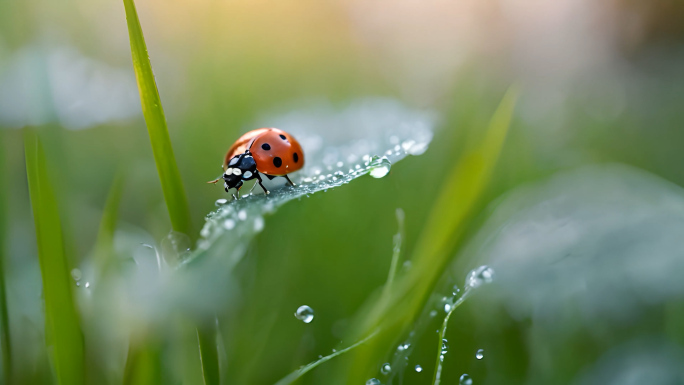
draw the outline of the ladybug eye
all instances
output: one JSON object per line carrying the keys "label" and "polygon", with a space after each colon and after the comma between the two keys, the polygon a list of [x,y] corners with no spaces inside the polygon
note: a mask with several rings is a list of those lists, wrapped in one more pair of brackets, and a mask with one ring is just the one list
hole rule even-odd
{"label": "ladybug eye", "polygon": [[298,162],[298,158],[299,158],[297,153],[295,152],[293,155],[293,159],[296,164]]}
{"label": "ladybug eye", "polygon": [[261,148],[266,151],[270,150],[271,148],[271,146],[267,143],[263,143],[265,144],[262,144]]}
{"label": "ladybug eye", "polygon": [[281,167],[282,163],[282,161],[280,157],[275,157],[274,159],[273,157],[273,162],[274,166],[278,168]]}
{"label": "ladybug eye", "polygon": [[286,140],[287,140],[285,136],[286,135],[281,134],[279,135],[281,139]]}

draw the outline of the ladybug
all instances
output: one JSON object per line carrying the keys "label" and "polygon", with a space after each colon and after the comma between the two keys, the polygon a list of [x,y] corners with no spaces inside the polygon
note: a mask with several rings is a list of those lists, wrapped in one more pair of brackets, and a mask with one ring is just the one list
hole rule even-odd
{"label": "ladybug", "polygon": [[216,183],[223,178],[225,191],[228,192],[232,188],[236,189],[239,198],[239,191],[244,181],[256,179],[265,193],[269,194],[268,190],[264,187],[260,173],[271,179],[279,176],[284,177],[291,186],[296,186],[289,178],[287,174],[301,169],[304,164],[304,155],[300,144],[294,137],[286,132],[276,128],[260,128],[248,132],[240,137],[230,148],[225,156],[223,164],[224,173],[222,177],[206,183]]}

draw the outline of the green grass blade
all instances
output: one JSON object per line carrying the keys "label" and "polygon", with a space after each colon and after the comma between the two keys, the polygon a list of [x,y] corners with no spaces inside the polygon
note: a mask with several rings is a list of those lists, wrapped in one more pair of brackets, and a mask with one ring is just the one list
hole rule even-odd
{"label": "green grass blade", "polygon": [[125,9],[130,41],[132,59],[140,96],[143,114],[145,119],[162,188],[173,229],[194,238],[194,234],[191,228],[190,212],[187,199],[175,158],[170,139],[163,109],[148,54],[141,27],[133,0],[123,0]]}
{"label": "green grass blade", "polygon": [[378,334],[377,330],[361,340],[345,348],[323,357],[315,361],[310,363],[299,369],[291,373],[277,382],[275,385],[288,385],[292,383],[311,370],[323,363],[348,352],[365,343],[370,340]]}
{"label": "green grass blade", "polygon": [[109,191],[103,212],[94,249],[94,262],[96,266],[96,270],[100,274],[102,269],[106,267],[112,256],[114,237],[118,220],[118,211],[123,193],[124,183],[124,176],[123,171],[119,171],[113,181]]}
{"label": "green grass blade", "polygon": [[[141,100],[141,104],[152,146],[156,164],[173,229],[195,239],[196,235],[192,230],[189,207],[187,199],[173,151],[162,106],[147,50],[142,30],[133,0],[123,0],[125,9],[130,41],[132,58]],[[218,384],[220,376],[217,349],[215,338],[211,339],[212,333],[206,333],[203,329],[198,328],[199,345],[202,368],[205,384],[209,385]]]}
{"label": "green grass blade", "polygon": [[437,353],[436,363],[435,370],[433,376],[433,385],[439,385],[441,381],[441,374],[443,366],[443,355],[442,353],[443,347],[442,343],[445,337],[447,329],[448,323],[452,313],[468,298],[472,289],[471,287],[466,287],[463,293],[459,299],[453,304],[450,310],[445,317],[441,326],[439,335]]}
{"label": "green grass blade", "polygon": [[202,370],[205,385],[219,385],[220,381],[219,374],[220,374],[219,367],[217,339],[217,333],[215,325],[202,327],[197,327],[197,332]]}
{"label": "green grass blade", "polygon": [[[7,188],[0,188],[0,323],[0,342],[2,350],[3,364],[3,371],[6,385],[12,383],[12,354],[9,327],[9,320],[6,295],[5,266],[5,253],[7,249],[5,242],[7,235],[8,212],[7,197]],[[4,147],[0,143],[0,186],[8,186],[6,178]]]}
{"label": "green grass blade", "polygon": [[161,350],[158,343],[154,342],[152,337],[144,338],[144,343],[140,345],[135,342],[131,342],[129,346],[128,355],[126,365],[124,372],[123,385],[138,385],[161,384]]}
{"label": "green grass blade", "polygon": [[79,385],[84,383],[84,343],[79,319],[72,295],[72,283],[64,251],[61,226],[56,199],[50,182],[44,153],[37,135],[27,130],[24,137],[26,162],[30,198],[34,218],[46,313],[46,332],[52,360],[59,385]]}

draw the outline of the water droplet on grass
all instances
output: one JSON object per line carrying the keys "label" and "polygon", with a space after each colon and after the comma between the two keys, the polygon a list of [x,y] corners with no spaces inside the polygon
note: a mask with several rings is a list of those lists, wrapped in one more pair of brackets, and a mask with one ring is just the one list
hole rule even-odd
{"label": "water droplet on grass", "polygon": [[466,279],[465,284],[467,287],[476,288],[484,284],[491,283],[494,278],[494,270],[487,266],[484,265],[470,271]]}
{"label": "water droplet on grass", "polygon": [[476,358],[479,360],[483,359],[484,355],[484,353],[483,349],[478,349],[476,353]]}
{"label": "water droplet on grass", "polygon": [[459,385],[472,385],[473,382],[471,378],[468,374],[464,374],[460,377],[459,381]]}
{"label": "water droplet on grass", "polygon": [[242,220],[242,221],[246,220],[247,216],[247,212],[244,210],[240,210],[238,213],[238,219]]}
{"label": "water droplet on grass", "polygon": [[391,371],[391,365],[388,363],[386,363],[382,365],[380,370],[382,374],[386,375],[390,373]]}
{"label": "water droplet on grass", "polygon": [[448,351],[448,340],[446,339],[442,339],[441,355],[442,354],[446,354]]}
{"label": "water droplet on grass", "polygon": [[380,158],[380,157],[375,156],[370,159],[370,175],[375,178],[381,178],[387,175],[391,168],[391,162],[385,157]]}
{"label": "water droplet on grass", "polygon": [[420,365],[416,365],[414,369],[415,369],[415,371],[419,373],[422,372],[423,369],[422,368]]}
{"label": "water droplet on grass", "polygon": [[89,288],[90,287],[90,283],[88,282],[85,283],[85,288]]}
{"label": "water droplet on grass", "polygon": [[228,230],[230,230],[234,228],[235,227],[235,223],[234,221],[230,219],[226,219],[223,223],[223,227]]}
{"label": "water droplet on grass", "polygon": [[366,385],[381,385],[381,383],[378,379],[374,378],[370,378],[366,383]]}
{"label": "water droplet on grass", "polygon": [[294,314],[296,318],[308,324],[309,323],[314,319],[314,312],[312,308],[306,305],[303,305],[298,308]]}
{"label": "water droplet on grass", "polygon": [[432,310],[431,312],[430,310],[429,316],[431,317],[435,317],[437,315],[437,311],[436,310]]}
{"label": "water droplet on grass", "polygon": [[219,207],[224,205],[227,204],[228,200],[226,199],[219,199],[215,201],[215,206]]}
{"label": "water droplet on grass", "polygon": [[76,268],[75,268],[71,270],[71,275],[72,277],[75,281],[79,281],[82,277],[82,273],[80,269]]}
{"label": "water droplet on grass", "polygon": [[254,221],[254,231],[259,232],[264,229],[264,219],[261,217],[257,217]]}

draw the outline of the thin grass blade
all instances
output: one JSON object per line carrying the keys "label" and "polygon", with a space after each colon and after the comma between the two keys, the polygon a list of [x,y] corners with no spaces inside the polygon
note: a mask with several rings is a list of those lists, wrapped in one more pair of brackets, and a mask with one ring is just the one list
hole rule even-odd
{"label": "thin grass blade", "polygon": [[220,374],[219,366],[217,338],[217,331],[215,325],[200,327],[197,328],[197,332],[202,370],[205,385],[219,385],[220,383],[219,372]]}
{"label": "thin grass blade", "polygon": [[[12,363],[12,353],[9,326],[9,319],[6,294],[5,267],[5,263],[7,247],[6,244],[8,224],[8,217],[7,188],[0,188],[0,323],[0,342],[2,350],[3,364],[3,369],[5,384],[10,384],[12,381],[12,374],[13,370]],[[9,186],[6,180],[6,176],[4,146],[0,143],[0,186]]]}
{"label": "thin grass blade", "polygon": [[[156,164],[173,229],[189,236],[194,240],[197,236],[192,230],[189,207],[187,199],[175,158],[169,135],[165,117],[136,8],[133,0],[123,0],[125,9],[130,41],[132,59],[136,76],[142,107],[152,146]],[[216,341],[214,334],[198,327],[198,334],[200,354],[205,385],[218,385],[220,376]]]}
{"label": "thin grass blade", "polygon": [[105,269],[111,259],[114,246],[114,237],[118,220],[118,212],[123,193],[124,183],[124,173],[120,170],[115,176],[109,191],[103,212],[94,249],[94,262],[96,266],[96,270],[100,275],[103,269]]}
{"label": "thin grass blade", "polygon": [[84,342],[79,320],[72,294],[72,283],[64,251],[61,226],[57,203],[49,177],[45,157],[42,146],[37,135],[27,129],[24,136],[26,164],[30,197],[34,220],[42,279],[46,316],[46,334],[48,338],[48,344],[58,383],[65,385],[79,385],[84,383]]}
{"label": "thin grass blade", "polygon": [[187,199],[175,158],[168,131],[166,120],[152,69],[138,15],[133,0],[123,0],[125,9],[130,41],[132,59],[138,86],[142,108],[148,131],[156,164],[172,226],[174,230],[194,237],[191,225],[190,213]]}

